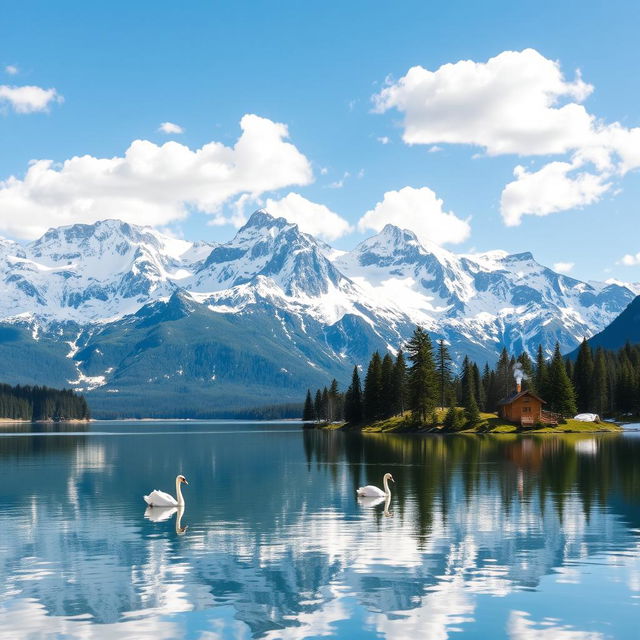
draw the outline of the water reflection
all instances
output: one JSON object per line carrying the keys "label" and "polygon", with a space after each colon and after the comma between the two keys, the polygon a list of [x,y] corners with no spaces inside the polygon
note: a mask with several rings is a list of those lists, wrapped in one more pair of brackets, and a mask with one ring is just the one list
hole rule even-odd
{"label": "water reflection", "polygon": [[[113,426],[127,435],[25,435],[0,438],[5,482],[1,488],[0,526],[5,533],[0,539],[0,626],[12,639],[53,635],[75,637],[238,638],[378,637],[447,638],[457,630],[479,637],[566,638],[633,637],[640,585],[640,439],[632,435],[588,437],[415,437],[308,431],[211,433],[211,426],[184,435],[173,432],[150,436],[131,434],[132,426]],[[184,510],[143,509],[143,490],[175,469],[176,460],[199,489],[190,494],[188,528],[182,523]],[[374,481],[389,469],[396,480],[394,495],[378,502],[355,498],[355,488]],[[594,596],[607,587],[607,600]]]}

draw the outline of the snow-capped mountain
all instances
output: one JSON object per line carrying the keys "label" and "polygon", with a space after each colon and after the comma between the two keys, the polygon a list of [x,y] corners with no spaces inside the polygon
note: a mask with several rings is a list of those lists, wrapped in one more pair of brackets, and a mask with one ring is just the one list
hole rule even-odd
{"label": "snow-capped mountain", "polygon": [[216,403],[233,399],[235,406],[295,400],[306,386],[324,384],[330,375],[345,381],[354,363],[361,364],[373,349],[396,349],[420,322],[436,337],[448,339],[457,357],[467,354],[481,363],[494,361],[503,346],[513,352],[536,349],[541,342],[549,351],[557,339],[566,352],[610,323],[636,295],[636,286],[617,283],[581,282],[539,265],[530,253],[510,255],[501,251],[461,256],[433,245],[422,245],[412,232],[389,225],[348,253],[337,252],[285,220],[258,210],[232,240],[223,244],[193,243],[115,220],[53,229],[27,246],[0,239],[0,323],[0,356],[7,366],[1,377],[10,382],[70,385],[93,392],[94,405],[134,407],[141,395],[157,397],[159,406],[195,406],[196,402]]}
{"label": "snow-capped mountain", "polygon": [[72,320],[82,324],[116,318],[135,311],[150,300],[169,295],[187,279],[212,250],[213,245],[206,243],[191,243],[164,235],[150,228],[142,228],[115,220],[105,220],[92,225],[79,224],[50,230],[39,239],[24,247],[3,239],[0,245],[0,267],[6,289],[2,292],[0,300],[6,315],[30,314],[41,320]]}

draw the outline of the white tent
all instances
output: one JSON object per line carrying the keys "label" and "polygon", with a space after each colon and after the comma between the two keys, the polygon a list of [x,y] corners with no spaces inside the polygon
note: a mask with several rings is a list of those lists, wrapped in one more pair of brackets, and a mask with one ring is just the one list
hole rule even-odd
{"label": "white tent", "polygon": [[579,421],[590,422],[600,422],[599,414],[589,413],[582,413],[575,416],[574,419]]}

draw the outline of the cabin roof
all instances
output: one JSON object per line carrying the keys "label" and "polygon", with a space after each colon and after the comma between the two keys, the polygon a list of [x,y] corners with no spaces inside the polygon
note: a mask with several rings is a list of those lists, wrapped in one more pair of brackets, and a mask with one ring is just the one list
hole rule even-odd
{"label": "cabin roof", "polygon": [[505,405],[510,404],[521,397],[528,395],[535,398],[541,402],[541,403],[546,404],[546,401],[545,401],[537,395],[532,392],[528,390],[525,390],[520,392],[516,392],[498,402],[498,405]]}

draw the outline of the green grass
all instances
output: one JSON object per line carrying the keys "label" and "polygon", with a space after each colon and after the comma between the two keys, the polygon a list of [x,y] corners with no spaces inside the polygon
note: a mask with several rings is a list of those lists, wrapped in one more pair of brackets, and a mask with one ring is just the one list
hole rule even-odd
{"label": "green grass", "polygon": [[[604,422],[599,423],[583,422],[571,419],[567,420],[565,424],[535,428],[527,428],[523,429],[491,413],[481,413],[481,422],[473,428],[465,429],[455,432],[464,434],[477,433],[507,434],[524,433],[542,434],[547,433],[583,433],[616,432],[621,430],[620,425]],[[441,425],[447,410],[437,409],[438,425],[416,423],[408,411],[402,416],[398,416],[364,425],[334,424],[330,425],[321,425],[322,428],[331,429],[351,429],[369,433],[410,433],[430,431],[447,433]]]}

